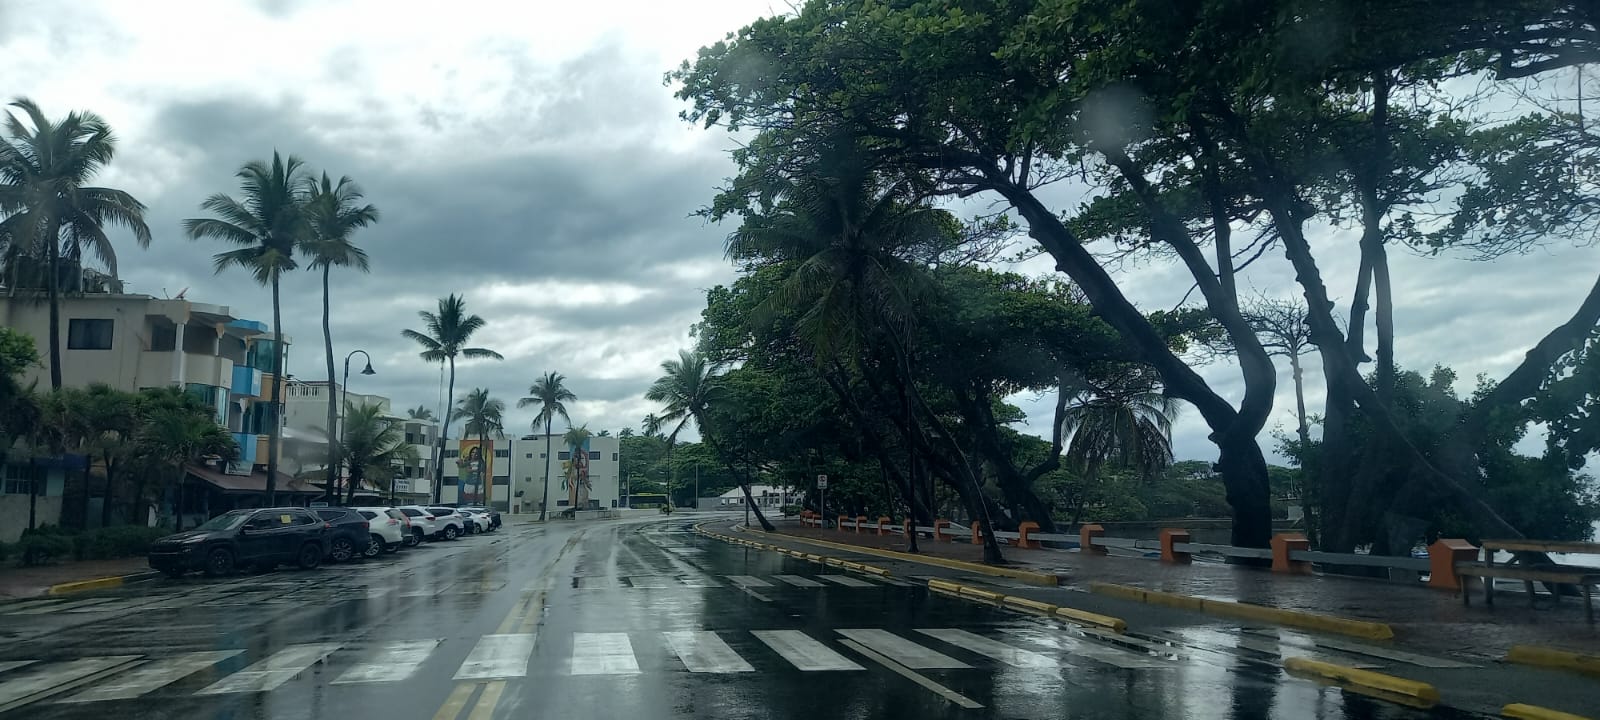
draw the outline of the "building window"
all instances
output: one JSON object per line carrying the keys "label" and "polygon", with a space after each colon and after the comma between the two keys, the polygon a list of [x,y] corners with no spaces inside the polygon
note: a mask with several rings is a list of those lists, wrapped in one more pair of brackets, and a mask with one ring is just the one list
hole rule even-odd
{"label": "building window", "polygon": [[108,350],[112,348],[113,330],[113,319],[69,319],[67,349],[84,350]]}
{"label": "building window", "polygon": [[547,458],[547,454],[542,452],[540,453],[539,454],[539,459],[545,459]]}
{"label": "building window", "polygon": [[456,486],[458,483],[458,478],[456,477],[446,476],[443,480],[443,485],[448,486]]}
{"label": "building window", "polygon": [[569,505],[569,500],[558,500],[557,505],[559,507],[565,507]]}
{"label": "building window", "polygon": [[500,486],[509,485],[509,477],[499,476],[494,478],[493,479],[493,485]]}
{"label": "building window", "polygon": [[405,432],[405,442],[408,444],[416,444],[415,434],[411,432]]}
{"label": "building window", "polygon": [[459,450],[450,450],[448,449],[444,451],[443,458],[455,458],[459,457]]}
{"label": "building window", "polygon": [[566,460],[570,459],[570,451],[559,451],[558,454],[558,460]]}
{"label": "building window", "polygon": [[508,449],[494,450],[494,456],[498,458],[509,458],[509,454],[510,454]]}
{"label": "building window", "polygon": [[619,453],[613,451],[612,456],[612,461],[615,462],[619,461]]}
{"label": "building window", "polygon": [[595,460],[599,460],[601,457],[601,453],[598,451],[589,451],[589,458],[591,461]]}
{"label": "building window", "polygon": [[[531,459],[533,458],[533,454],[531,453],[526,453],[525,455],[525,459]],[[542,458],[542,453],[541,456]]]}

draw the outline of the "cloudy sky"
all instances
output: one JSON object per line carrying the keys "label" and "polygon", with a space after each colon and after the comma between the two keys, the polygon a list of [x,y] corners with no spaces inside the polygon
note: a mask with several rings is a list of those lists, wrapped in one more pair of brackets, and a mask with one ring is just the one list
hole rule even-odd
{"label": "cloudy sky", "polygon": [[[132,291],[228,304],[240,315],[270,321],[269,295],[239,272],[213,276],[209,257],[222,247],[183,238],[179,225],[209,193],[235,190],[233,170],[277,150],[298,154],[317,169],[358,179],[384,214],[381,224],[355,237],[372,255],[371,275],[340,274],[336,279],[334,337],[340,354],[359,347],[372,353],[378,376],[352,381],[352,390],[390,396],[398,408],[439,402],[439,375],[399,334],[446,293],[461,293],[490,324],[474,341],[504,353],[505,362],[466,362],[459,367],[457,391],[482,386],[512,403],[541,372],[557,370],[580,397],[573,418],[595,429],[631,426],[654,408],[641,397],[662,361],[686,345],[707,288],[734,278],[720,251],[726,230],[689,217],[729,172],[728,137],[686,125],[661,76],[697,48],[782,5],[756,0],[637,1],[609,2],[604,13],[586,5],[461,0],[431,5],[365,0],[280,0],[135,3],[10,0],[0,6],[0,96],[31,96],[53,115],[84,107],[107,117],[121,137],[119,157],[100,182],[131,191],[148,205],[155,241],[147,252],[118,237],[122,274]],[[1453,364],[1467,381],[1480,371],[1497,377],[1578,302],[1596,272],[1590,251],[1568,249],[1486,264],[1396,254],[1399,352],[1407,365]],[[324,378],[317,276],[300,272],[285,282],[284,329],[296,338],[288,371],[303,379]],[[1177,268],[1147,265],[1123,269],[1131,297],[1150,309],[1176,304],[1190,285]],[[1347,297],[1355,269],[1348,237],[1329,233],[1322,256],[1335,296]],[[1246,282],[1264,293],[1288,294],[1292,280],[1285,262],[1276,258],[1253,267]],[[1213,458],[1203,425],[1191,414],[1178,425],[1175,439],[1181,457]],[[1238,371],[1221,363],[1205,371],[1224,394],[1238,394]],[[1276,419],[1288,429],[1292,403],[1284,370]],[[1043,427],[1049,408],[1019,397]],[[525,428],[531,415],[514,409],[508,427]],[[1321,391],[1312,384],[1311,407],[1320,408]],[[1023,269],[1047,273],[1042,261]]]}

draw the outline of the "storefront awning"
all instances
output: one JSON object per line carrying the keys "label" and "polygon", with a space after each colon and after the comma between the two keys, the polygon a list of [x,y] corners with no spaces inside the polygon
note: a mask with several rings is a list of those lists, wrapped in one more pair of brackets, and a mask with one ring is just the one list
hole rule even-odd
{"label": "storefront awning", "polygon": [[[265,494],[267,475],[266,471],[257,471],[250,475],[232,475],[209,467],[191,464],[185,467],[188,474],[214,487],[225,494]],[[299,495],[323,495],[324,490],[304,481],[295,479],[290,475],[279,471],[275,487],[275,493]]]}

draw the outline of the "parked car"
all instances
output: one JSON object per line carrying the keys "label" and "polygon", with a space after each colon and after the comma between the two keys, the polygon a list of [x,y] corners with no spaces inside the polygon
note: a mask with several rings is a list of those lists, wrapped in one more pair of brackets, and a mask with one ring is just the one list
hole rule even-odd
{"label": "parked car", "polygon": [[490,513],[486,510],[479,508],[469,508],[456,508],[457,512],[466,519],[466,534],[489,532],[494,528]]}
{"label": "parked car", "polygon": [[353,508],[368,520],[372,535],[385,551],[397,552],[401,547],[411,545],[410,518],[395,507],[357,507]]}
{"label": "parked car", "polygon": [[227,574],[236,568],[249,567],[265,570],[283,563],[292,563],[303,569],[315,569],[328,552],[332,525],[304,508],[278,508],[232,511],[212,519],[189,531],[163,537],[150,546],[147,559],[150,567],[175,578],[189,571],[199,570],[212,577]]}
{"label": "parked car", "polygon": [[467,517],[453,508],[438,506],[429,506],[425,509],[436,517],[437,526],[434,532],[434,537],[446,540],[454,540],[465,533]]}
{"label": "parked car", "polygon": [[492,531],[501,527],[501,516],[498,510],[477,506],[470,506],[465,508],[458,508],[469,510],[475,513],[484,513],[488,515],[488,530]]}
{"label": "parked car", "polygon": [[395,508],[409,518],[410,523],[407,544],[413,546],[420,544],[423,540],[433,537],[437,531],[439,523],[434,514],[428,509],[421,506],[409,505]]}
{"label": "parked car", "polygon": [[382,541],[371,534],[369,519],[354,508],[339,508],[329,507],[312,509],[318,516],[331,525],[331,531],[329,539],[329,559],[338,562],[349,561],[359,556],[368,558],[377,556],[382,551]]}

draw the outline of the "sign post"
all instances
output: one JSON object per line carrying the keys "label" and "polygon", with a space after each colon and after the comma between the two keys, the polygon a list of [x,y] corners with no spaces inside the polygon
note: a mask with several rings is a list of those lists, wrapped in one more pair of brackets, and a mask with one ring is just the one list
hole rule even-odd
{"label": "sign post", "polygon": [[820,498],[819,502],[821,514],[823,521],[822,526],[826,528],[826,518],[828,517],[826,511],[826,490],[828,486],[828,476],[820,473],[817,477],[817,487],[820,493]]}

